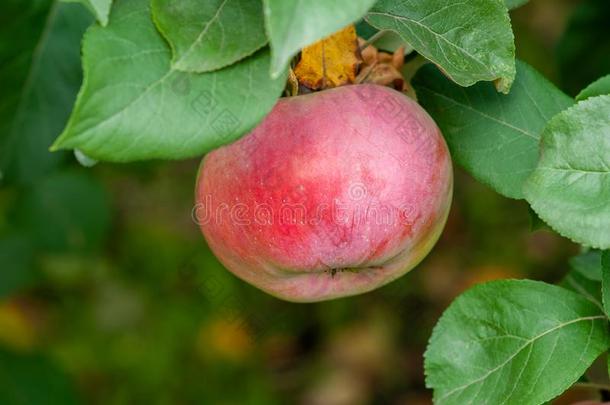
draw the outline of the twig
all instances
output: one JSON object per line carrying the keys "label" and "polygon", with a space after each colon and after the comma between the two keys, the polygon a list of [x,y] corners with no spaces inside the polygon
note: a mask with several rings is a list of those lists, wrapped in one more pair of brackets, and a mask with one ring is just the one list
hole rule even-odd
{"label": "twig", "polygon": [[589,382],[576,382],[573,387],[589,388],[601,390],[610,391],[610,385],[606,384]]}
{"label": "twig", "polygon": [[366,40],[362,46],[360,46],[359,51],[362,51],[384,36],[385,34],[389,32],[389,30],[381,30],[376,33],[367,40]]}

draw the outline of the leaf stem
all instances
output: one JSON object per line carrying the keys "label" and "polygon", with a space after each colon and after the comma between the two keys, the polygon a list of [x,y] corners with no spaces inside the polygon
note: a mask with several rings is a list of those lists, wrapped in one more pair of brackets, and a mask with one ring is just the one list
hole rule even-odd
{"label": "leaf stem", "polygon": [[361,51],[365,49],[381,38],[387,33],[390,31],[388,30],[380,30],[369,38],[359,49]]}

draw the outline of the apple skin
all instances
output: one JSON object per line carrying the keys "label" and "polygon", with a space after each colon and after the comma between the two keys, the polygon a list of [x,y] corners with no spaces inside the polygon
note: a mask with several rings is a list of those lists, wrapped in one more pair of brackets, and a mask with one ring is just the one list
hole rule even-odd
{"label": "apple skin", "polygon": [[439,129],[429,115],[415,102],[395,90],[375,85],[362,84],[341,87],[312,94],[281,99],[260,125],[238,141],[209,153],[202,161],[197,182],[195,216],[210,247],[225,267],[242,279],[276,297],[295,302],[314,302],[367,292],[395,280],[418,264],[431,250],[441,233],[447,218],[452,199],[453,175],[450,154]]}

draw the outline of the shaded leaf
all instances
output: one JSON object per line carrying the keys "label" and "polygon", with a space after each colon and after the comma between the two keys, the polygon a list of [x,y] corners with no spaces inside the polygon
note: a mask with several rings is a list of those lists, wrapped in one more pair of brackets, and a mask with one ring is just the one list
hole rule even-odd
{"label": "shaded leaf", "polygon": [[571,270],[562,281],[560,285],[578,293],[602,309],[602,293],[601,282],[602,278],[601,257],[601,252],[596,250],[591,250],[574,257],[569,260]]}
{"label": "shaded leaf", "polygon": [[552,399],[571,386],[600,354],[608,348],[607,320],[598,307],[577,294],[559,287],[529,280],[492,282],[476,286],[455,300],[443,315],[435,328],[425,356],[426,385],[434,389],[434,399],[437,404],[495,403],[540,404]]}
{"label": "shaded leaf", "polygon": [[583,275],[577,271],[572,270],[563,278],[559,284],[562,287],[572,291],[582,296],[591,302],[603,311],[602,299],[601,282],[592,280]]}
{"label": "shaded leaf", "polygon": [[525,184],[524,191],[527,200],[539,216],[557,232],[583,245],[603,249],[610,248],[610,169],[610,96],[598,96],[582,101],[554,117],[547,125],[542,135],[541,156],[538,166]]}
{"label": "shaded leaf", "polygon": [[269,78],[269,51],[262,50],[239,63],[218,71],[201,74],[191,74],[177,71],[170,67],[170,51],[151,21],[148,1],[144,0],[116,1],[111,20],[106,28],[92,27],[85,35],[83,54],[85,82],[67,127],[54,145],[54,149],[76,148],[95,160],[124,161],[155,158],[183,158],[200,155],[214,148],[237,139],[258,123],[272,108],[284,87],[285,74],[275,81]]}
{"label": "shaded leaf", "polygon": [[[54,2],[51,8],[39,7],[18,1],[14,10],[6,13],[18,16],[6,24],[0,24],[0,37],[5,39],[3,43],[12,45],[1,48],[0,85],[3,97],[0,103],[0,169],[4,181],[11,183],[31,183],[57,166],[64,155],[50,153],[48,149],[67,121],[81,81],[80,44],[83,33],[93,20],[81,6]],[[41,31],[33,28],[40,25]],[[7,5],[13,8],[13,1]]]}
{"label": "shaded leaf", "polygon": [[326,37],[360,19],[375,2],[375,0],[312,0],[305,2],[297,0],[263,0],[267,31],[270,40],[272,53],[271,73],[273,77],[278,77],[287,67],[291,58],[297,54],[300,49]]}
{"label": "shaded leaf", "polygon": [[294,70],[295,75],[300,83],[314,90],[336,87],[354,82],[360,61],[358,57],[358,42],[354,26],[350,26],[302,50],[301,58]]}
{"label": "shaded leaf", "polygon": [[548,228],[548,227],[538,216],[531,208],[532,207],[528,207],[528,211],[530,222],[530,231],[533,232],[543,229]]}
{"label": "shaded leaf", "polygon": [[366,20],[362,19],[355,24],[356,30],[358,37],[362,38],[367,40],[372,37],[379,32],[379,30],[367,23]]}
{"label": "shaded leaf", "polygon": [[610,250],[606,250],[603,254],[601,258],[602,276],[602,289],[603,305],[606,315],[610,318]]}
{"label": "shaded leaf", "polygon": [[515,53],[514,40],[506,6],[499,0],[473,0],[465,2],[454,2],[450,0],[437,0],[422,2],[398,2],[391,0],[379,0],[366,16],[367,22],[378,29],[388,29],[396,32],[416,50],[439,66],[453,80],[462,86],[469,86],[479,81],[494,81],[499,91],[508,93],[515,76]]}
{"label": "shaded leaf", "polygon": [[517,75],[511,93],[507,95],[498,94],[490,83],[480,83],[469,88],[463,88],[446,79],[437,69],[429,65],[420,69],[413,82],[420,103],[432,116],[440,127],[451,150],[453,159],[468,170],[476,179],[490,186],[503,195],[512,198],[523,198],[522,186],[538,162],[540,133],[549,119],[559,112],[573,104],[573,100],[565,95],[527,64],[519,62],[517,66]]}
{"label": "shaded leaf", "polygon": [[241,0],[152,0],[152,10],[155,23],[172,47],[173,53],[172,65],[175,69],[188,72],[206,72],[223,68],[251,55],[267,43],[264,27],[263,7],[261,1]]}
{"label": "shaded leaf", "polygon": [[576,97],[577,101],[581,101],[591,97],[602,95],[610,95],[610,74],[599,79],[592,83],[580,92]]}
{"label": "shaded leaf", "polygon": [[572,269],[588,279],[594,281],[601,282],[602,278],[601,263],[601,252],[598,250],[591,250],[569,259],[569,263]]}
{"label": "shaded leaf", "polygon": [[110,12],[112,4],[112,0],[59,0],[65,2],[75,2],[83,4],[96,18],[103,27],[107,25]]}

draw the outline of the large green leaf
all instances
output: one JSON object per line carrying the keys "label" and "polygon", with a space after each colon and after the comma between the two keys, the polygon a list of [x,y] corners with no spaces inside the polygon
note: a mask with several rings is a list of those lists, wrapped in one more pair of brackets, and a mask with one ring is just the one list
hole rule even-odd
{"label": "large green leaf", "polygon": [[555,230],[564,236],[584,245],[603,249],[610,248],[610,167],[610,96],[598,96],[583,101],[556,116],[549,122],[542,135],[541,156],[539,164],[524,186],[524,192],[527,200],[539,216]]}
{"label": "large green leaf", "polygon": [[272,63],[271,72],[274,77],[279,76],[286,68],[291,58],[302,48],[328,36],[346,26],[359,20],[375,2],[375,0],[311,0],[307,1],[295,0],[263,0],[267,31],[271,43],[272,53]]}
{"label": "large green leaf", "polygon": [[520,61],[517,65],[517,75],[511,92],[507,95],[498,94],[490,83],[480,83],[469,88],[462,88],[444,77],[437,69],[429,65],[420,69],[413,82],[420,102],[433,117],[441,129],[451,150],[453,159],[464,167],[478,180],[492,187],[501,194],[513,198],[523,198],[522,186],[535,167],[538,160],[538,148],[540,133],[549,119],[559,112],[573,104],[573,100],[566,96],[533,69]]}
{"label": "large green leaf", "polygon": [[4,405],[69,405],[79,403],[74,387],[66,374],[47,358],[39,355],[20,355],[0,349],[0,402]]}
{"label": "large green leaf", "polygon": [[0,102],[0,169],[4,181],[14,183],[30,183],[45,175],[61,161],[62,155],[50,153],[48,149],[67,121],[81,81],[80,44],[85,29],[94,20],[80,5],[54,3],[49,7],[40,7],[44,2],[9,1],[4,11],[13,18],[0,25],[0,87],[2,91]]}
{"label": "large green leaf", "polygon": [[184,158],[203,154],[211,149],[235,140],[257,124],[272,108],[284,87],[285,75],[275,80],[269,78],[269,51],[262,50],[239,63],[218,71],[201,74],[184,73],[170,67],[171,51],[151,21],[149,1],[145,0],[121,0],[116,1],[108,27],[93,26],[85,35],[83,54],[85,82],[67,127],[55,143],[54,148],[77,148],[93,159],[113,161],[127,161],[151,158]]}
{"label": "large green leaf", "polygon": [[66,2],[77,2],[82,4],[89,9],[94,16],[95,16],[102,26],[106,26],[107,25],[111,7],[112,5],[112,0],[60,0]]}
{"label": "large green leaf", "polygon": [[599,79],[589,85],[579,93],[576,97],[577,101],[581,101],[591,97],[602,95],[610,95],[610,75],[607,75]]}
{"label": "large green leaf", "polygon": [[264,26],[262,1],[240,0],[152,0],[152,10],[156,25],[169,42],[173,50],[172,64],[175,69],[190,72],[205,72],[220,69],[248,56],[264,46],[267,42]]}
{"label": "large green leaf", "polygon": [[500,404],[540,404],[550,400],[571,386],[600,354],[608,348],[608,335],[606,318],[598,307],[577,294],[559,287],[529,280],[492,282],[476,286],[455,300],[443,315],[435,328],[425,355],[425,366],[428,386],[433,389],[436,404]]}
{"label": "large green leaf", "polygon": [[439,66],[453,80],[462,86],[469,86],[479,81],[494,81],[498,90],[507,94],[515,77],[515,53],[514,40],[507,9],[502,0],[471,0],[460,2],[449,0],[434,0],[414,2],[399,2],[392,0],[379,0],[366,16],[366,20],[377,29],[389,29],[398,33],[416,50]]}

